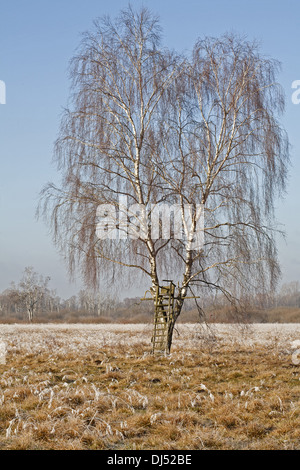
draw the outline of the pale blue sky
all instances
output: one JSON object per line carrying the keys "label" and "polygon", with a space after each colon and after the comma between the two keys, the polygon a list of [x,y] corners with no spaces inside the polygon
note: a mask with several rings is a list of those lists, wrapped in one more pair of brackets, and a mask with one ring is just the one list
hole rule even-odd
{"label": "pale blue sky", "polygon": [[[80,33],[90,29],[95,18],[107,14],[114,16],[129,3],[125,0],[0,0],[0,80],[5,81],[7,89],[7,103],[0,106],[0,292],[6,288],[12,280],[18,281],[25,266],[31,265],[42,274],[51,276],[51,286],[56,287],[59,294],[66,297],[76,292],[81,284],[69,284],[65,265],[57,253],[43,223],[34,220],[39,191],[47,181],[57,179],[57,174],[51,163],[53,143],[57,135],[62,108],[67,104],[69,85],[67,74],[68,62],[73,55],[80,40]],[[283,62],[280,81],[284,88],[287,102],[284,124],[291,140],[293,167],[291,171],[288,193],[283,203],[278,203],[277,217],[287,231],[287,241],[278,243],[284,282],[300,279],[300,223],[298,218],[300,194],[300,106],[291,103],[291,85],[294,80],[300,80],[300,63],[298,50],[300,39],[300,0],[184,0],[131,0],[133,7],[145,5],[160,17],[164,33],[164,44],[182,51],[190,49],[197,38],[206,35],[220,35],[228,30],[244,34],[250,39],[260,39],[262,52]]]}

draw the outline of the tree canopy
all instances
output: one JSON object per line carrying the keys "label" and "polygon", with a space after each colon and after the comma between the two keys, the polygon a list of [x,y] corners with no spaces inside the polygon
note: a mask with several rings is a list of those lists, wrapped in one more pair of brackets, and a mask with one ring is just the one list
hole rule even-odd
{"label": "tree canopy", "polygon": [[[274,287],[280,273],[275,240],[276,226],[274,203],[285,191],[289,158],[289,141],[280,121],[284,106],[284,96],[277,79],[280,66],[278,62],[262,55],[257,44],[234,34],[199,39],[190,54],[181,55],[162,46],[161,31],[158,19],[146,8],[136,12],[130,6],[113,21],[109,18],[97,20],[92,31],[85,34],[77,54],[71,62],[70,71],[72,90],[70,105],[63,115],[55,150],[55,159],[62,178],[59,188],[50,182],[42,191],[41,206],[53,233],[54,240],[66,257],[71,272],[79,268],[87,284],[96,286],[105,277],[109,283],[128,279],[127,270],[148,278],[153,287],[170,274],[178,285],[177,318],[189,287],[198,290],[203,287],[220,291],[232,302],[254,290],[266,291]],[[114,207],[120,215],[124,210],[124,202],[134,208],[135,219],[144,224],[134,237],[126,237],[131,220],[126,211],[122,226],[118,218],[114,227],[118,234],[117,239],[101,239],[95,235],[99,216],[99,207]],[[178,207],[182,225],[182,238],[174,237],[174,213],[170,215],[171,229],[167,238],[154,237],[151,216],[156,206],[163,204]],[[204,207],[203,245],[194,249],[185,222],[189,216],[191,234],[197,233],[197,207]],[[162,232],[165,220],[159,219]],[[144,209],[142,216],[139,211],[141,205]]]}

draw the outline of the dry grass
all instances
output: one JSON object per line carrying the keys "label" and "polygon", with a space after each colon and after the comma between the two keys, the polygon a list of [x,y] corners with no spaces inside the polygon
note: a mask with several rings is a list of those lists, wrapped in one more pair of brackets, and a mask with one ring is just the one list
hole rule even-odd
{"label": "dry grass", "polygon": [[167,357],[151,357],[149,343],[151,326],[112,326],[40,327],[36,325],[30,327],[22,326],[1,326],[0,335],[7,345],[6,365],[0,365],[0,449],[168,449],[300,449],[300,368],[292,363],[290,344],[293,339],[300,339],[300,329],[277,326],[269,329],[264,326],[249,328],[220,327],[212,333],[185,326],[180,326],[180,336],[176,337],[172,354]]}

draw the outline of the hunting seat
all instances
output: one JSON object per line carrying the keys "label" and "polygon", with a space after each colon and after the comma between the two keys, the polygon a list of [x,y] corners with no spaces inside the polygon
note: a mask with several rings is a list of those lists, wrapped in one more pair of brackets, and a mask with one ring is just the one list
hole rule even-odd
{"label": "hunting seat", "polygon": [[164,280],[170,285],[158,286],[156,287],[155,304],[154,329],[152,341],[153,343],[153,352],[166,352],[168,347],[168,333],[170,324],[173,318],[174,312],[175,284],[169,280]]}

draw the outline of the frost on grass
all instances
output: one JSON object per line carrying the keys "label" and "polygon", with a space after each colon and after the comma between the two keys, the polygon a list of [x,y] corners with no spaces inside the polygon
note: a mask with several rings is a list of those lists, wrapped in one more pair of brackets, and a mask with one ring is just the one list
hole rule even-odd
{"label": "frost on grass", "polygon": [[[81,353],[92,350],[99,350],[107,346],[111,347],[118,346],[132,346],[140,344],[149,344],[152,331],[152,324],[112,324],[88,325],[78,324],[74,325],[54,324],[46,325],[0,325],[1,338],[0,347],[5,344],[5,351],[12,353],[17,352],[37,354],[51,351],[51,353],[77,352]],[[201,342],[210,343],[228,343],[250,347],[257,345],[271,346],[276,345],[290,348],[292,342],[300,338],[300,324],[268,324],[234,325],[216,324],[208,326],[197,324],[179,324],[174,335],[174,347],[183,347],[187,349],[200,346]]]}
{"label": "frost on grass", "polygon": [[0,327],[0,336],[6,346],[6,365],[0,365],[0,448],[85,449],[178,449],[299,448],[300,430],[300,374],[291,357],[293,341],[300,339],[300,325],[213,325],[209,326],[185,324],[178,325],[171,356],[152,356],[150,340],[153,325],[90,325],[4,325]]}

